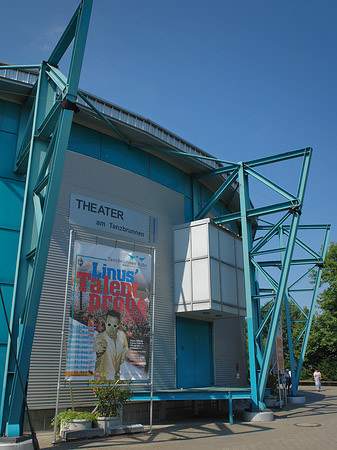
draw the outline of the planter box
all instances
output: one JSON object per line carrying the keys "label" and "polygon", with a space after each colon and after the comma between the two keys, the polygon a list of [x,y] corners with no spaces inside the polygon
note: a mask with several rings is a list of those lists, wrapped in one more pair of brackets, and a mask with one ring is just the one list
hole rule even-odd
{"label": "planter box", "polygon": [[98,417],[97,419],[98,427],[102,428],[103,429],[105,434],[109,434],[111,428],[121,427],[121,419],[118,415],[117,417]]}
{"label": "planter box", "polygon": [[276,396],[271,396],[269,397],[265,397],[265,403],[266,407],[276,407],[277,401],[278,400]]}
{"label": "planter box", "polygon": [[62,421],[61,424],[61,432],[64,431],[74,431],[88,429],[92,428],[92,424],[91,420],[81,419],[75,419],[77,420],[67,421]]}
{"label": "planter box", "polygon": [[60,434],[63,440],[63,438],[66,432],[71,431],[76,431],[87,430],[91,428],[92,428],[92,422],[91,420],[81,419],[75,419],[77,420],[67,421],[61,421]]}

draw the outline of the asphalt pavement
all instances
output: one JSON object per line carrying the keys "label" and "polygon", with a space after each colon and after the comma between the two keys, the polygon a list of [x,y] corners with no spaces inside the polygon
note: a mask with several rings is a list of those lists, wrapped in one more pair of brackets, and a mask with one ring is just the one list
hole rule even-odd
{"label": "asphalt pavement", "polygon": [[306,386],[301,388],[299,394],[305,396],[307,402],[302,406],[288,404],[281,409],[273,408],[275,420],[271,422],[244,422],[235,417],[233,426],[228,423],[228,414],[223,423],[217,418],[215,422],[211,419],[200,421],[193,421],[154,426],[151,435],[147,427],[144,433],[101,438],[52,444],[53,435],[49,433],[38,433],[38,438],[41,449],[70,450],[90,449],[95,450],[121,449],[126,450],[171,450],[175,449],[188,450],[222,450],[226,449],[245,450],[259,450],[263,449],[278,450],[314,450],[337,450],[337,386],[323,386],[322,392],[316,392],[313,386]]}

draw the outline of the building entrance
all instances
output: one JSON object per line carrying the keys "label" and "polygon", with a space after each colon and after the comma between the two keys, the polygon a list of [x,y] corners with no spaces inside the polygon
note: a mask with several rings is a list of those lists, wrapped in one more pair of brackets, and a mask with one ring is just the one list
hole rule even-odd
{"label": "building entrance", "polygon": [[177,317],[177,388],[183,388],[209,386],[212,384],[212,373],[213,375],[212,364],[213,360],[212,353],[212,324],[208,322]]}

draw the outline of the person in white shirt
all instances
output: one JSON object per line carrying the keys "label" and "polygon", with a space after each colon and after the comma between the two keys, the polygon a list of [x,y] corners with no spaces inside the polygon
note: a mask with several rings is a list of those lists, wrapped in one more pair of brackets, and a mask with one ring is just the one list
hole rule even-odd
{"label": "person in white shirt", "polygon": [[284,375],[285,383],[287,389],[290,389],[291,383],[291,371],[288,369],[286,369],[286,371]]}
{"label": "person in white shirt", "polygon": [[314,378],[316,389],[319,392],[321,389],[321,374],[318,370],[317,368],[314,373]]}

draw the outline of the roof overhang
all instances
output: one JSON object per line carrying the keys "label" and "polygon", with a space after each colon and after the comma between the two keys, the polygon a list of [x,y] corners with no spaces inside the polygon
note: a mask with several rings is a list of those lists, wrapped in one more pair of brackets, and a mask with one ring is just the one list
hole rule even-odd
{"label": "roof overhang", "polygon": [[[131,148],[137,148],[154,156],[172,165],[192,177],[209,172],[209,176],[198,181],[214,192],[221,186],[226,179],[226,174],[211,175],[213,170],[223,168],[223,163],[218,159],[167,130],[150,120],[85,92],[81,91],[82,97],[86,97],[114,127],[110,127],[104,120],[98,120],[100,116],[79,97],[78,104],[80,112],[74,115],[73,122],[121,140],[121,134]],[[7,69],[0,72],[0,98],[22,105],[33,100],[34,96],[34,85],[38,75],[37,70],[19,69]],[[239,195],[235,192],[238,184],[234,182],[232,188],[226,191],[225,195],[220,198],[225,204],[231,201],[231,211],[237,211],[239,207]],[[0,62],[0,66],[5,64]]]}

